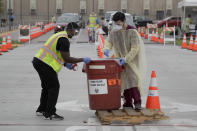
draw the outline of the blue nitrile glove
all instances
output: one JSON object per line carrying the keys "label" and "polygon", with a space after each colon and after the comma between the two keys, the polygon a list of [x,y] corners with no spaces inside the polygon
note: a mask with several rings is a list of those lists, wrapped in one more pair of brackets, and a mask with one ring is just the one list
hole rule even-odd
{"label": "blue nitrile glove", "polygon": [[124,58],[120,58],[120,66],[122,66],[126,63],[125,62]]}
{"label": "blue nitrile glove", "polygon": [[73,66],[74,65],[70,63],[66,63],[65,66],[66,67],[70,70],[72,70]]}
{"label": "blue nitrile glove", "polygon": [[107,48],[104,52],[104,55],[108,57],[109,57],[109,50]]}
{"label": "blue nitrile glove", "polygon": [[91,60],[89,57],[85,57],[84,59],[83,57],[83,62],[87,64],[88,64],[92,61]]}

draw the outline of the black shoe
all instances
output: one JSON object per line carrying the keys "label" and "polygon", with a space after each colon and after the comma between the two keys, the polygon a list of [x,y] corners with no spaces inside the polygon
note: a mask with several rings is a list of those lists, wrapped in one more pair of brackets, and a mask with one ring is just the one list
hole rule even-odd
{"label": "black shoe", "polygon": [[141,105],[137,105],[139,104],[135,105],[135,110],[138,112],[142,110],[142,109]]}
{"label": "black shoe", "polygon": [[59,115],[55,113],[56,114],[54,114],[50,116],[48,116],[44,115],[46,120],[63,120],[64,118],[64,117]]}
{"label": "black shoe", "polygon": [[41,111],[36,111],[36,116],[43,116],[43,113],[45,112]]}

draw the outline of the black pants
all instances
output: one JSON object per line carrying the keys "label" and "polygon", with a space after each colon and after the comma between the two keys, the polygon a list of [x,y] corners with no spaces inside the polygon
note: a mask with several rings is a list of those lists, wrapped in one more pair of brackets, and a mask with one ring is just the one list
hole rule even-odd
{"label": "black pants", "polygon": [[41,86],[42,88],[40,100],[40,104],[37,110],[37,111],[41,111],[45,112],[45,116],[49,116],[55,113],[56,112],[56,108],[55,108],[57,101],[59,93],[59,90],[60,86],[57,74],[53,69],[53,68],[46,64],[40,60],[36,58],[34,58],[32,62],[34,67],[38,73],[41,81]]}

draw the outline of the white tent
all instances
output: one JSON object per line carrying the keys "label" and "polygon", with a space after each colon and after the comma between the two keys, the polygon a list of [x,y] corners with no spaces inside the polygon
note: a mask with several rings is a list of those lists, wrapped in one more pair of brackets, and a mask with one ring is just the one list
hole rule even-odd
{"label": "white tent", "polygon": [[197,6],[197,0],[184,0],[178,3],[178,8],[181,8],[185,6],[186,7],[190,6],[188,7]]}
{"label": "white tent", "polygon": [[185,22],[185,16],[186,18],[189,13],[192,17],[193,18],[191,18],[194,25],[197,23],[197,0],[184,0],[178,3],[178,8],[182,9],[181,10],[182,20],[182,27],[184,26]]}

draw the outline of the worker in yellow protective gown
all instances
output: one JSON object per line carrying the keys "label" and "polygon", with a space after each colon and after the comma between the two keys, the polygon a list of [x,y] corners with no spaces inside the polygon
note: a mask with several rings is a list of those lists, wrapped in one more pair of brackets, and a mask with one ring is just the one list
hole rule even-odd
{"label": "worker in yellow protective gown", "polygon": [[125,102],[123,106],[125,107],[129,107],[133,108],[137,110],[141,110],[141,101],[142,89],[145,76],[146,68],[146,62],[144,45],[143,41],[140,36],[136,30],[137,29],[129,29],[125,28],[125,22],[126,22],[124,13],[118,12],[113,16],[113,20],[115,23],[114,28],[105,42],[106,44],[104,50],[104,54],[109,57],[109,50],[113,49],[115,58],[120,58],[120,65],[124,65],[126,69],[122,72],[121,77],[121,89],[124,96]]}

